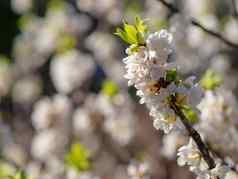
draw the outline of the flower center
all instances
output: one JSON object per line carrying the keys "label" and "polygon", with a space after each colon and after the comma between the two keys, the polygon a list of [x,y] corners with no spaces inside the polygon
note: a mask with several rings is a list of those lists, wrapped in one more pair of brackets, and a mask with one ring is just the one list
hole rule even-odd
{"label": "flower center", "polygon": [[191,160],[200,160],[201,156],[199,152],[198,151],[194,151],[192,152],[188,155],[188,159]]}

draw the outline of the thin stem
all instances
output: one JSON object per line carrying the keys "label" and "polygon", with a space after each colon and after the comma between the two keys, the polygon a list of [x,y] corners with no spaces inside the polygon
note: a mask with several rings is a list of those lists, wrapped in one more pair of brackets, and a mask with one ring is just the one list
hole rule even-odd
{"label": "thin stem", "polygon": [[[197,20],[194,18],[190,18],[189,20],[190,24],[199,28],[208,34],[218,39],[227,45],[233,48],[238,48],[238,44],[236,43],[234,43],[230,41],[219,33],[207,28]],[[164,0],[157,0],[160,2],[166,7],[170,10],[171,14],[174,15],[178,13],[180,13],[180,11],[176,6],[171,3],[168,2]]]}
{"label": "thin stem", "polygon": [[172,97],[170,105],[171,109],[175,112],[175,114],[179,116],[181,121],[185,127],[190,137],[192,137],[192,138],[196,144],[202,156],[208,165],[209,169],[215,168],[215,163],[214,159],[210,156],[208,147],[205,144],[202,140],[200,134],[189,124],[188,120],[184,114],[181,110],[176,104],[176,100],[174,96],[170,96]]}

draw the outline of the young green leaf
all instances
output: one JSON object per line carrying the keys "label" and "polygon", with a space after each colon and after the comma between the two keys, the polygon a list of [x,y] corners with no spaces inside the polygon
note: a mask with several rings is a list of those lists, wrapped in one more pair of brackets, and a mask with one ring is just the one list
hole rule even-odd
{"label": "young green leaf", "polygon": [[144,33],[148,31],[148,27],[147,27],[142,19],[138,16],[136,18],[136,28],[139,32]]}
{"label": "young green leaf", "polygon": [[172,69],[167,71],[166,74],[165,79],[167,82],[171,82],[176,81],[177,77],[177,69],[175,68]]}
{"label": "young green leaf", "polygon": [[117,93],[118,94],[119,89],[118,87],[113,81],[109,80],[105,80],[103,83],[102,89],[101,92],[105,95],[110,97],[114,97]]}
{"label": "young green leaf", "polygon": [[182,111],[186,117],[189,121],[189,122],[193,124],[198,122],[199,121],[198,114],[197,116],[196,112],[193,111],[192,108],[186,105],[183,105],[182,107],[181,105]]}
{"label": "young green leaf", "polygon": [[89,158],[89,151],[83,146],[79,143],[72,144],[70,152],[65,156],[65,164],[69,167],[71,167],[78,171],[80,174],[80,172],[88,170],[90,167],[91,166]]}
{"label": "young green leaf", "polygon": [[206,90],[213,90],[217,87],[220,86],[223,81],[221,77],[216,73],[213,71],[214,70],[208,69],[205,74],[202,78],[200,82],[201,86]]}
{"label": "young green leaf", "polygon": [[127,43],[132,44],[130,45],[135,45],[139,46],[140,45],[144,45],[145,42],[144,38],[144,34],[147,30],[147,27],[145,26],[143,21],[138,17],[136,17],[136,25],[131,25],[126,22],[123,22],[124,25],[123,30],[119,28],[117,28],[115,33],[114,34],[118,36]]}
{"label": "young green leaf", "polygon": [[22,171],[18,171],[14,176],[10,176],[7,178],[12,179],[29,179],[29,177],[25,174],[26,173]]}
{"label": "young green leaf", "polygon": [[115,33],[114,34],[118,36],[123,40],[128,43],[129,43],[128,38],[127,40],[127,35],[124,31],[119,28],[117,28]]}
{"label": "young green leaf", "polygon": [[137,35],[136,37],[137,32],[136,28],[133,26],[126,23],[124,23],[124,29],[127,35],[128,40],[130,44],[137,44],[138,40],[137,42]]}

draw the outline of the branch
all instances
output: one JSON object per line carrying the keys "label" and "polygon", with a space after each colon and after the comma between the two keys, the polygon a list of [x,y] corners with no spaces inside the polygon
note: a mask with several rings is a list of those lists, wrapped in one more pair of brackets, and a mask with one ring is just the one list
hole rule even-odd
{"label": "branch", "polygon": [[175,113],[175,114],[179,116],[181,121],[185,127],[190,137],[192,137],[192,138],[196,144],[204,160],[205,160],[209,167],[209,169],[215,168],[215,163],[214,159],[210,156],[208,147],[205,144],[202,140],[200,134],[189,124],[188,120],[184,114],[176,104],[176,100],[174,96],[170,96],[172,97],[170,106],[173,110]]}
{"label": "branch", "polygon": [[[189,20],[190,24],[191,24],[199,28],[208,34],[218,39],[227,45],[233,48],[238,48],[238,44],[236,43],[234,43],[230,41],[219,33],[214,31],[210,29],[208,29],[197,20],[193,18],[190,18]],[[171,3],[167,2],[164,0],[156,0],[162,3],[163,5],[169,9],[172,15],[174,15],[178,13],[180,13],[180,11],[176,6]]]}

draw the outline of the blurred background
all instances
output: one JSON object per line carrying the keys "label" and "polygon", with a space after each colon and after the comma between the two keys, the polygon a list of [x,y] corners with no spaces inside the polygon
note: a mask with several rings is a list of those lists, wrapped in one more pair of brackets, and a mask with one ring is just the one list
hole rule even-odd
{"label": "blurred background", "polygon": [[[121,26],[123,18],[132,23],[137,15],[145,20],[151,31],[157,31],[163,28],[168,29],[174,35],[175,49],[174,57],[179,65],[182,75],[195,75],[200,79],[209,67],[221,76],[224,82],[223,87],[234,93],[232,99],[235,100],[238,93],[238,12],[238,1],[234,0],[182,0],[171,0],[165,1],[180,9],[178,13],[159,0],[0,0],[0,20],[1,24],[0,35],[0,179],[12,174],[19,170],[23,170],[29,178],[42,179],[90,179],[94,178],[109,179],[113,178],[117,179],[128,178],[138,179],[147,178],[166,179],[185,178],[195,178],[186,168],[177,166],[176,159],[176,149],[184,143],[187,139],[176,133],[164,137],[162,132],[154,130],[146,106],[138,104],[138,98],[133,87],[127,87],[127,80],[123,77],[125,71],[122,59],[126,56],[125,52],[126,44],[113,34],[116,27]],[[238,141],[233,141],[232,150],[222,150],[221,154],[234,162],[238,162],[238,155],[230,152],[237,151]],[[193,19],[199,22],[201,26],[194,24]],[[238,137],[238,129],[235,133]]]}

